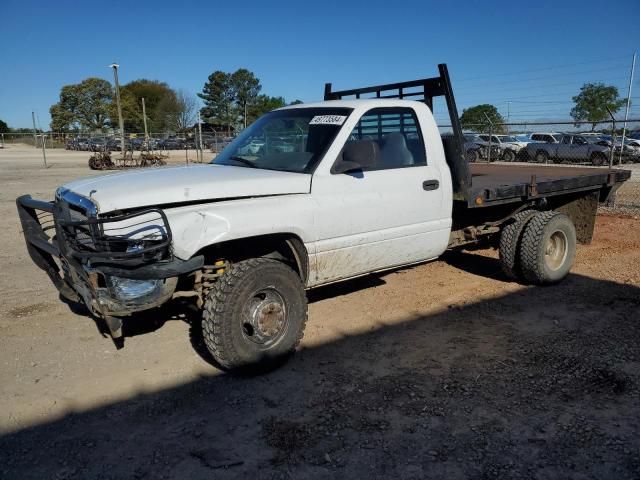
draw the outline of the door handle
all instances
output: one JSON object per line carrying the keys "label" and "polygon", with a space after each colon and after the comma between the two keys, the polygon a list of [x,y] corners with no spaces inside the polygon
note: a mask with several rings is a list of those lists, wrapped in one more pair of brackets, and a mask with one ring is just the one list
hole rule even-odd
{"label": "door handle", "polygon": [[439,188],[439,181],[437,180],[425,180],[422,185],[424,190],[428,191],[435,190]]}

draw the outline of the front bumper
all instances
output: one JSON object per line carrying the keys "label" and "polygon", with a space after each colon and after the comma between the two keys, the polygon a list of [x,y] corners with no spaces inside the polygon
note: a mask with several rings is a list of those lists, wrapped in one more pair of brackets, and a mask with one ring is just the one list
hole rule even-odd
{"label": "front bumper", "polygon": [[[159,216],[165,221],[166,236],[151,246],[144,246],[131,250],[130,244],[140,246],[141,241],[132,237],[106,236],[104,224],[113,224],[159,211],[153,210],[99,220],[95,216],[79,221],[69,217],[69,206],[63,201],[50,202],[32,199],[28,194],[16,199],[17,208],[29,254],[35,264],[45,271],[62,296],[72,301],[83,301],[92,313],[104,318],[123,316],[158,306],[171,298],[176,286],[178,276],[198,270],[203,266],[204,260],[201,255],[185,261],[172,256],[170,246],[171,238],[168,223],[162,211]],[[114,287],[118,278],[142,282],[155,282],[156,288],[137,297],[118,295],[118,289]],[[84,243],[69,239],[70,230],[81,227],[89,232]]]}

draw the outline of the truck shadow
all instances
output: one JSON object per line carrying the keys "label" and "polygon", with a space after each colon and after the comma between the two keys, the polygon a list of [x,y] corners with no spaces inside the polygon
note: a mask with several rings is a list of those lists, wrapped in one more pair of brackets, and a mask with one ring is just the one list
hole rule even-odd
{"label": "truck shadow", "polygon": [[249,379],[220,374],[169,389],[143,394],[88,411],[77,412],[0,437],[0,478],[247,478],[450,478],[637,478],[640,473],[640,387],[640,287],[572,274],[556,288],[530,288],[424,316],[414,315],[398,323],[301,350],[288,364],[269,374]]}

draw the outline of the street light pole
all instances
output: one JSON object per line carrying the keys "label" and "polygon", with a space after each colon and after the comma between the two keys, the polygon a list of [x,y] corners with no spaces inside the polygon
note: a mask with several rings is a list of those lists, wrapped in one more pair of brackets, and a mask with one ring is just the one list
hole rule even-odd
{"label": "street light pole", "polygon": [[124,130],[122,113],[121,106],[120,93],[118,77],[118,72],[119,64],[114,63],[109,66],[113,69],[116,95],[117,109],[119,120],[119,126],[121,137],[121,151],[123,156],[125,155],[125,151]]}
{"label": "street light pole", "polygon": [[632,60],[628,89],[624,121],[621,144],[619,160],[619,164],[623,163],[622,162],[622,158],[626,133],[628,116],[629,115],[630,103],[634,73],[636,60],[636,52],[634,52]]}

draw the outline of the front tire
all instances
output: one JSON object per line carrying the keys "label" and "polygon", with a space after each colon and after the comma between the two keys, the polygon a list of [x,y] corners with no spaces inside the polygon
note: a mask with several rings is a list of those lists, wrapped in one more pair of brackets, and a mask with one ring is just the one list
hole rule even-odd
{"label": "front tire", "polygon": [[298,274],[290,267],[279,261],[266,258],[255,258],[232,264],[208,293],[205,300],[202,323],[205,344],[215,360],[222,369],[247,372],[266,371],[280,364],[293,353],[302,338],[307,318],[307,301],[304,287]]}
{"label": "front tire", "polygon": [[576,235],[575,228],[571,220],[566,215],[556,212],[548,211],[536,213],[527,223],[521,240],[520,257],[520,264],[524,278],[532,284],[541,285],[557,283],[564,279],[572,267],[576,251]]}

